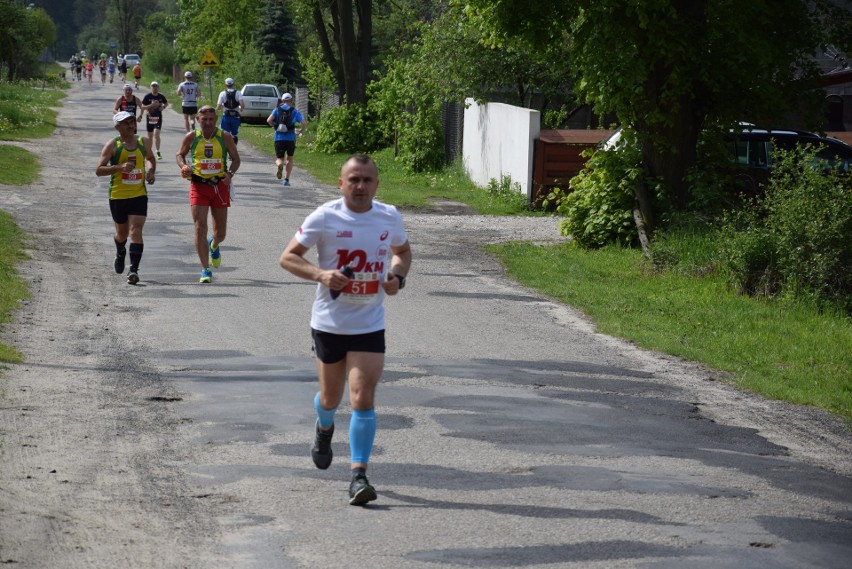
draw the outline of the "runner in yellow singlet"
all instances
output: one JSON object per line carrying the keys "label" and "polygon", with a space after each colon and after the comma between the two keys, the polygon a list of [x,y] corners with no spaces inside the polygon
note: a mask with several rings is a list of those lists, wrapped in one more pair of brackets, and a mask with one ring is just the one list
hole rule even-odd
{"label": "runner in yellow singlet", "polygon": [[119,136],[107,142],[102,151],[96,171],[96,176],[110,176],[109,189],[109,198],[110,208],[115,227],[114,239],[116,248],[116,255],[113,265],[116,274],[124,274],[126,251],[125,246],[129,237],[130,266],[127,282],[135,285],[140,281],[138,272],[143,250],[142,232],[147,216],[147,185],[155,182],[156,160],[153,152],[146,148],[144,140],[135,134],[136,116],[126,111],[120,111],[114,115],[113,120]]}
{"label": "runner in yellow singlet", "polygon": [[[175,158],[184,178],[190,179],[190,202],[195,230],[195,244],[202,268],[200,283],[209,283],[213,280],[210,265],[217,269],[222,264],[219,246],[226,236],[228,207],[230,207],[232,179],[240,165],[240,157],[232,135],[218,128],[216,110],[207,104],[198,111],[199,128],[186,134]],[[209,210],[212,220],[212,236],[208,238],[207,216]]]}

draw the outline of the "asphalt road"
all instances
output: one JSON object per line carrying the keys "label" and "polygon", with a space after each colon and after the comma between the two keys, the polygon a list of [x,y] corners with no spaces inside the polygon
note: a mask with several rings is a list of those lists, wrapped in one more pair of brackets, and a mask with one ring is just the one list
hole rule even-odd
{"label": "asphalt road", "polygon": [[[0,379],[0,563],[14,567],[374,568],[543,567],[622,568],[851,568],[852,561],[852,474],[850,433],[826,414],[763,401],[719,382],[720,374],[601,335],[576,312],[515,285],[479,247],[485,242],[529,235],[551,221],[493,219],[405,212],[415,260],[405,291],[387,302],[388,363],[378,393],[378,434],[369,475],[380,496],[369,508],[348,506],[347,404],[338,414],[334,464],[328,471],[315,470],[308,455],[314,420],[315,369],[310,349],[309,314],[315,287],[280,270],[278,256],[307,213],[337,193],[297,168],[288,189],[277,183],[272,159],[241,142],[242,161],[221,266],[210,285],[199,285],[186,183],[173,160],[184,128],[178,114],[167,111],[157,181],[151,188],[140,284],[132,287],[110,269],[114,253],[105,179],[93,175],[101,148],[114,134],[110,112],[121,85],[72,85],[51,139],[22,144],[41,157],[44,178],[24,188],[0,187],[0,204],[33,236],[32,259],[20,266],[34,293],[2,334],[26,356],[26,364],[8,366]],[[164,89],[171,104],[180,105],[171,87]]]}

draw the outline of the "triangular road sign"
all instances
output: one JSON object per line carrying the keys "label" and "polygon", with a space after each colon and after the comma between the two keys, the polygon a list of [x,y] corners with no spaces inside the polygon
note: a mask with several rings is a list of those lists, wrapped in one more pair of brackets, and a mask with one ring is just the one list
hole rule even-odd
{"label": "triangular road sign", "polygon": [[200,67],[218,67],[219,63],[218,61],[210,49],[208,48],[205,53],[200,62]]}

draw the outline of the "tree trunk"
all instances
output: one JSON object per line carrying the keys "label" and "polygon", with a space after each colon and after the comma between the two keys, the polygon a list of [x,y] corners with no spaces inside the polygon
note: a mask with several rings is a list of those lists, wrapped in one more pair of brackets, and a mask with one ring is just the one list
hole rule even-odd
{"label": "tree trunk", "polygon": [[646,227],[640,207],[640,203],[639,199],[634,200],[633,214],[634,220],[642,249],[645,257],[650,260],[651,258],[650,244],[651,236],[647,231]]}
{"label": "tree trunk", "polygon": [[[655,64],[643,86],[646,100],[655,102],[658,108],[665,109],[671,116],[665,121],[656,120],[652,123],[637,124],[642,142],[641,151],[646,173],[652,179],[659,179],[671,192],[671,196],[679,210],[688,206],[692,198],[690,185],[686,179],[686,174],[695,164],[697,153],[696,147],[700,131],[703,125],[705,102],[702,98],[701,80],[696,79],[690,88],[682,90],[674,101],[671,92],[672,75],[675,69],[689,69],[689,62],[674,60],[660,60]],[[694,29],[701,31],[706,14],[707,0],[676,0],[672,4],[682,20],[695,22]]]}
{"label": "tree trunk", "polygon": [[[671,190],[677,209],[683,209],[688,206],[692,198],[690,185],[685,175],[695,164],[697,153],[696,147],[702,121],[693,115],[691,102],[682,102],[680,111],[670,127],[658,128],[653,134],[643,136],[642,157],[648,177],[652,179],[659,178],[667,189]],[[674,146],[663,145],[659,140],[674,141]]]}
{"label": "tree trunk", "polygon": [[655,223],[653,203],[646,181],[637,181],[634,185],[634,219],[641,242],[643,236],[649,243],[655,229]]}
{"label": "tree trunk", "polygon": [[[336,57],[327,33],[325,21],[319,4],[314,5],[313,14],[314,22],[322,46],[324,58],[334,73],[341,95],[347,104],[366,103],[366,88],[370,63],[370,54],[372,47],[372,0],[358,0],[355,5],[352,0],[332,0],[330,3],[331,29],[339,60]],[[354,9],[357,9],[358,20],[356,29]]]}
{"label": "tree trunk", "polygon": [[[312,12],[316,30],[318,34],[323,54],[323,58],[333,73],[341,96],[345,96],[345,92],[346,84],[344,78],[343,70],[335,55],[327,33],[325,21],[319,5],[316,4]],[[332,4],[332,11],[336,11],[336,6]],[[333,33],[337,34],[332,26]]]}
{"label": "tree trunk", "polygon": [[372,37],[372,0],[357,0],[358,18],[358,29],[357,42],[359,50],[358,75],[356,88],[362,101],[366,104],[366,90],[371,67]]}

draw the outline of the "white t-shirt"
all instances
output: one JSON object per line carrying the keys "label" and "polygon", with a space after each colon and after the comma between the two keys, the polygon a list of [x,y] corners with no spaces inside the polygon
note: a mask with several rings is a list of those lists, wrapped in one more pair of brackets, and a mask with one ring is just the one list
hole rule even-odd
{"label": "white t-shirt", "polygon": [[183,106],[197,106],[197,97],[199,88],[198,84],[193,81],[184,81],[179,86],[178,92],[181,96]]}
{"label": "white t-shirt", "polygon": [[408,239],[401,216],[395,207],[374,200],[370,211],[358,214],[347,209],[342,198],[321,205],[306,218],[296,235],[298,242],[308,248],[317,247],[318,266],[323,269],[339,269],[349,264],[355,272],[354,278],[336,300],[331,298],[330,289],[324,285],[318,284],[312,311],[311,327],[320,331],[345,335],[363,334],[384,330],[384,291],[380,283],[387,278],[393,254],[390,248],[403,245]]}
{"label": "white t-shirt", "polygon": [[[227,89],[220,92],[217,102],[217,106],[222,105],[224,110],[231,110],[235,111],[239,113],[240,111],[239,103],[242,99],[242,95],[239,90],[231,89]],[[235,99],[237,103],[237,107],[233,109],[228,109],[225,105],[228,90],[233,90],[235,93]]]}

